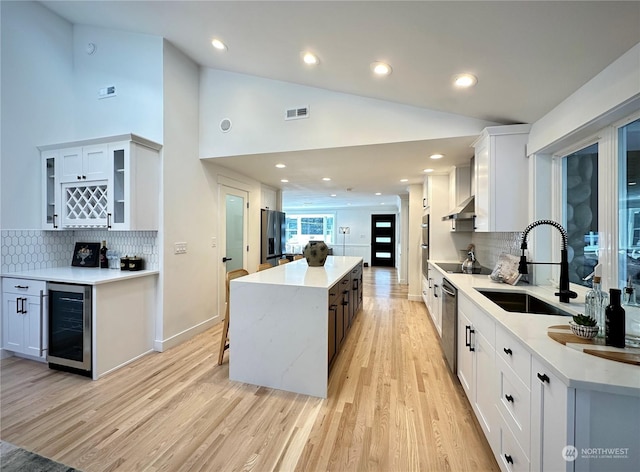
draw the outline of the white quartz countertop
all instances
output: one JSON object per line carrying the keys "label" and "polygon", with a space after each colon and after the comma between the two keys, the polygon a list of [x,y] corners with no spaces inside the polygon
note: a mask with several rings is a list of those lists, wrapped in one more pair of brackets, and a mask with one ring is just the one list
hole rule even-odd
{"label": "white quartz countertop", "polygon": [[246,283],[273,284],[280,285],[324,288],[328,289],[337,282],[358,264],[362,262],[362,257],[336,256],[328,256],[324,266],[322,267],[309,267],[306,260],[302,259],[251,274],[238,279],[233,280],[232,283],[239,281]]}
{"label": "white quartz countertop", "polygon": [[462,293],[474,303],[494,318],[497,323],[517,338],[533,354],[545,362],[567,386],[574,388],[582,388],[636,396],[640,396],[640,367],[590,355],[563,345],[547,336],[547,327],[568,324],[569,317],[563,316],[517,313],[511,313],[501,308],[475,289],[488,289],[506,291],[526,292],[572,313],[584,313],[584,297],[580,297],[568,303],[560,303],[554,294],[556,290],[550,286],[533,286],[521,285],[513,286],[492,281],[487,275],[451,274],[437,267],[437,262],[429,261]]}
{"label": "white quartz countertop", "polygon": [[153,275],[157,275],[159,271],[155,270],[123,271],[116,269],[85,268],[79,267],[58,267],[54,268],[35,269],[26,271],[14,272],[3,272],[1,277],[7,277],[24,279],[39,280],[54,282],[90,285],[97,285],[107,283],[120,281],[128,279]]}

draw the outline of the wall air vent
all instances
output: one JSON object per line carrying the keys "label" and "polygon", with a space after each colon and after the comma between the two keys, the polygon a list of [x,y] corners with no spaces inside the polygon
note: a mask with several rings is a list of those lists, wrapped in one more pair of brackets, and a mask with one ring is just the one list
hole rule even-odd
{"label": "wall air vent", "polygon": [[287,109],[285,115],[285,120],[292,120],[297,119],[308,118],[309,114],[309,105],[304,107]]}

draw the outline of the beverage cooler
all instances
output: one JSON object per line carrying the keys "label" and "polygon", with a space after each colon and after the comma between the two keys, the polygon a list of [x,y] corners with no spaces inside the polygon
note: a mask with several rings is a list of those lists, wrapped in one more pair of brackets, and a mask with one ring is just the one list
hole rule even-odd
{"label": "beverage cooler", "polygon": [[92,298],[91,286],[54,283],[48,283],[47,288],[49,297],[48,338],[48,349],[47,360],[50,368],[72,372],[91,377],[92,373],[92,346],[91,342],[92,328]]}

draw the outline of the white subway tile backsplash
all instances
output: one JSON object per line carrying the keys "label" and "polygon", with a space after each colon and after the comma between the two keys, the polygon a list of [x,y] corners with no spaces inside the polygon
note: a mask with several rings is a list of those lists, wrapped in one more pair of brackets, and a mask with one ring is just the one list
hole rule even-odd
{"label": "white subway tile backsplash", "polygon": [[115,251],[121,256],[127,255],[132,256],[136,255],[145,259],[145,268],[154,269],[159,269],[159,257],[157,231],[129,231],[84,230],[66,231],[17,230],[4,230],[0,232],[1,254],[1,269],[3,273],[45,268],[67,266],[71,265],[71,259],[75,242],[99,242],[106,240],[108,249]]}

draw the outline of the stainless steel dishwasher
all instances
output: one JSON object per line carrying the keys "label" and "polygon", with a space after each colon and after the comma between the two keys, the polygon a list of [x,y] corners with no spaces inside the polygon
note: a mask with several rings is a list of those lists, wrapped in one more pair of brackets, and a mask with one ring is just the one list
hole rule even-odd
{"label": "stainless steel dishwasher", "polygon": [[457,350],[456,346],[457,334],[457,289],[447,279],[443,279],[442,286],[442,335],[441,339],[442,347],[447,363],[451,371],[456,375],[457,369]]}

